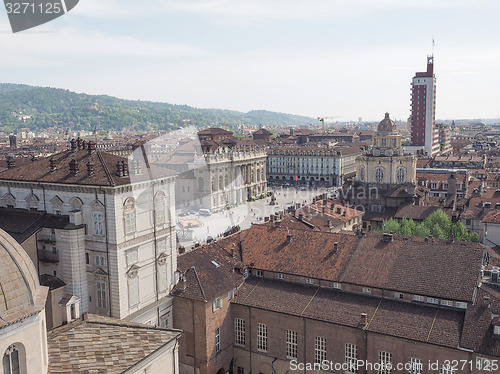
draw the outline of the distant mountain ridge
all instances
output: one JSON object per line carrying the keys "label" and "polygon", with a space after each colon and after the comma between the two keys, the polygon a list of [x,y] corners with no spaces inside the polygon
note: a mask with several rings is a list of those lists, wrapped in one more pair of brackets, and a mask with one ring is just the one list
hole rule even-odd
{"label": "distant mountain ridge", "polygon": [[73,130],[118,130],[125,128],[142,131],[175,129],[187,123],[202,127],[218,125],[233,125],[237,124],[270,126],[281,125],[293,125],[298,126],[314,123],[315,119],[302,116],[259,110],[255,110],[245,113],[230,110],[214,109],[200,109],[189,106],[147,101],[121,99],[106,95],[96,95],[80,94],[63,89],[16,84],[0,83],[0,131],[9,132],[15,131],[21,128],[28,128],[33,130],[54,127],[69,127]]}

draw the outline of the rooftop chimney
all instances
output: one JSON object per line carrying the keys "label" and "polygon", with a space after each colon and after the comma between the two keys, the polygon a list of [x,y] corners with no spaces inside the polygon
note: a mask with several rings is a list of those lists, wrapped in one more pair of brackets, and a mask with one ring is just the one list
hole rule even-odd
{"label": "rooftop chimney", "polygon": [[333,247],[334,251],[334,252],[338,252],[338,242],[334,242],[334,249]]}
{"label": "rooftop chimney", "polygon": [[393,240],[393,234],[391,233],[384,233],[382,239],[382,241],[387,242],[392,242]]}
{"label": "rooftop chimney", "polygon": [[488,296],[484,296],[483,298],[483,302],[482,306],[485,308],[490,308],[490,297]]}
{"label": "rooftop chimney", "polygon": [[123,174],[124,176],[128,176],[129,175],[128,166],[128,162],[122,161],[122,166]]}
{"label": "rooftop chimney", "polygon": [[78,165],[76,160],[74,159],[72,159],[69,164],[70,174],[70,176],[74,176],[77,175],[78,171]]}
{"label": "rooftop chimney", "polygon": [[298,218],[301,222],[303,219],[303,213],[299,213]]}
{"label": "rooftop chimney", "polygon": [[12,157],[8,157],[10,158],[7,158],[7,165],[8,169],[14,168],[15,166],[15,161]]}
{"label": "rooftop chimney", "polygon": [[326,209],[325,208],[327,207],[323,206],[322,207],[322,213],[324,214]]}
{"label": "rooftop chimney", "polygon": [[51,158],[49,161],[50,168],[50,172],[52,173],[56,171],[56,162],[54,158]]}
{"label": "rooftop chimney", "polygon": [[94,163],[90,161],[87,164],[87,170],[88,176],[90,176],[94,175]]}
{"label": "rooftop chimney", "polygon": [[291,244],[292,240],[292,236],[289,232],[287,235],[286,244]]}
{"label": "rooftop chimney", "polygon": [[87,146],[88,152],[89,156],[90,155],[95,152],[96,148],[96,143],[92,141],[89,141]]}
{"label": "rooftop chimney", "polygon": [[274,226],[275,228],[279,228],[281,223],[282,222],[278,219],[275,220],[275,224]]}
{"label": "rooftop chimney", "polygon": [[86,147],[86,143],[87,143],[84,139],[82,142],[82,149],[85,149]]}
{"label": "rooftop chimney", "polygon": [[78,150],[80,150],[82,147],[82,140],[79,136],[76,141]]}
{"label": "rooftop chimney", "polygon": [[118,177],[122,177],[124,176],[123,173],[123,166],[122,162],[118,161],[116,164],[116,171],[117,169],[116,173]]}
{"label": "rooftop chimney", "polygon": [[71,150],[74,152],[75,151],[77,147],[76,141],[74,138],[70,140],[71,148]]}

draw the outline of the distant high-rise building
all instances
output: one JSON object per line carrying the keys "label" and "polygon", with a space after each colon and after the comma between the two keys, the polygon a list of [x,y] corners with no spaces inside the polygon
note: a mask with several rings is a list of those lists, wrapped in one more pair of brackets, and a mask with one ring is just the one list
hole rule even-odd
{"label": "distant high-rise building", "polygon": [[10,148],[17,148],[17,139],[15,135],[11,135],[10,134],[9,139]]}
{"label": "distant high-rise building", "polygon": [[434,73],[434,58],[432,55],[427,57],[427,72],[417,72],[413,78],[412,82],[411,101],[411,114],[410,118],[411,124],[411,140],[413,146],[422,146],[427,155],[432,156],[440,151],[439,139],[439,131],[435,125],[436,88],[436,79]]}

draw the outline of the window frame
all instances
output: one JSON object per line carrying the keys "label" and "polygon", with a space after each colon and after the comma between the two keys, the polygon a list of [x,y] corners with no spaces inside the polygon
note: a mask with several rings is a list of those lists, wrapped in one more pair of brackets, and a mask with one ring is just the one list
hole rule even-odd
{"label": "window frame", "polygon": [[258,323],[257,326],[257,351],[263,352],[267,352],[268,348],[268,332],[267,325],[262,323]]}
{"label": "window frame", "polygon": [[245,346],[245,320],[240,318],[235,318],[235,345],[240,346]]}
{"label": "window frame", "polygon": [[297,331],[291,330],[286,330],[286,351],[287,359],[297,359],[298,351],[298,336]]}
{"label": "window frame", "polygon": [[314,362],[320,364],[324,361],[326,360],[326,338],[320,336],[316,336],[318,337],[315,337],[314,350]]}

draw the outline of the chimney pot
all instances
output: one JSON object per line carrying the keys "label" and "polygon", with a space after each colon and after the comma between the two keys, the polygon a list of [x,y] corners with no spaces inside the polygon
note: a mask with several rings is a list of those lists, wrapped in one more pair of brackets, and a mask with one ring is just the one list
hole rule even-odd
{"label": "chimney pot", "polygon": [[78,150],[80,150],[82,146],[82,140],[79,136],[76,141]]}
{"label": "chimney pot", "polygon": [[74,152],[75,151],[77,147],[76,141],[74,138],[70,140],[71,150]]}
{"label": "chimney pot", "polygon": [[87,168],[88,176],[90,176],[94,175],[94,163],[90,161],[87,164]]}
{"label": "chimney pot", "polygon": [[51,173],[56,171],[56,162],[53,157],[49,161],[50,167],[50,171]]}
{"label": "chimney pot", "polygon": [[74,176],[77,175],[78,171],[78,165],[76,160],[74,159],[72,159],[69,164],[70,174],[70,176]]}
{"label": "chimney pot", "polygon": [[301,222],[303,219],[303,213],[299,213],[298,217]]}
{"label": "chimney pot", "polygon": [[286,243],[289,244],[292,242],[292,236],[291,234],[287,234],[287,238]]}
{"label": "chimney pot", "polygon": [[484,296],[483,299],[483,307],[486,308],[490,308],[490,297],[488,296]]}
{"label": "chimney pot", "polygon": [[7,160],[7,165],[8,169],[10,169],[15,167],[15,160],[11,157],[10,156]]}
{"label": "chimney pot", "polygon": [[89,141],[87,146],[88,152],[89,155],[95,152],[96,148],[96,143],[92,141]]}
{"label": "chimney pot", "polygon": [[337,252],[338,252],[338,242],[334,242],[334,251]]}

